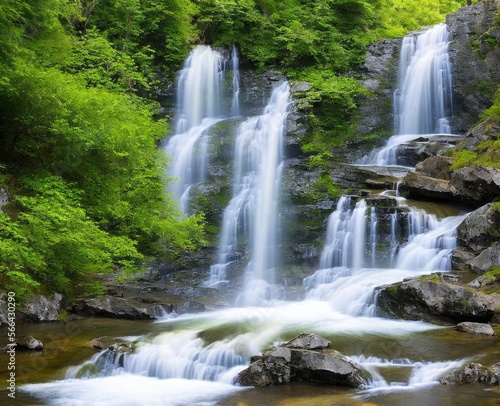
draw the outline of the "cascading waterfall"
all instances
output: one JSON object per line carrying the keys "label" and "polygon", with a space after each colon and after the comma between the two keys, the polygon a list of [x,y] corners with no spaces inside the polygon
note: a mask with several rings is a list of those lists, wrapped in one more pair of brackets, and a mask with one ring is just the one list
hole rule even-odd
{"label": "cascading waterfall", "polygon": [[452,115],[451,67],[448,52],[448,46],[450,39],[446,24],[438,24],[417,37],[406,37],[403,41],[401,53],[399,70],[402,81],[395,95],[394,112],[397,124],[396,134],[447,134],[451,132],[447,117]]}
{"label": "cascading waterfall", "polygon": [[452,114],[452,90],[451,67],[449,59],[448,48],[450,38],[446,24],[439,24],[417,36],[412,35],[404,38],[401,46],[398,75],[399,87],[394,93],[393,111],[394,115],[394,128],[395,134],[381,150],[373,152],[360,160],[358,164],[383,166],[399,164],[395,153],[398,146],[414,139],[419,135],[452,134],[448,119]]}
{"label": "cascading waterfall", "polygon": [[211,275],[207,285],[212,286],[224,280],[225,272],[230,260],[230,256],[236,248],[239,235],[244,239],[244,245],[252,255],[246,271],[246,286],[237,303],[241,305],[251,305],[273,298],[274,271],[277,261],[275,253],[278,240],[278,220],[279,206],[278,195],[281,174],[283,139],[290,92],[288,83],[283,83],[273,91],[269,102],[261,116],[250,118],[240,125],[236,139],[235,146],[233,197],[224,212],[217,263],[211,267]]}
{"label": "cascading waterfall", "polygon": [[[451,252],[456,246],[456,228],[465,216],[452,216],[440,220],[434,215],[421,210],[406,206],[404,199],[399,198],[400,204],[407,212],[407,231],[405,235],[398,234],[396,224],[397,219],[396,212],[390,215],[391,228],[388,238],[390,249],[389,260],[383,249],[379,249],[377,243],[382,238],[377,231],[376,225],[378,221],[374,208],[370,209],[370,215],[366,215],[367,207],[364,198],[356,203],[354,209],[351,196],[343,196],[339,200],[336,210],[329,217],[325,243],[321,256],[320,269],[312,275],[304,279],[304,287],[307,292],[307,298],[330,301],[334,307],[343,313],[357,316],[361,315],[371,317],[375,315],[374,290],[377,286],[392,283],[405,278],[435,271],[447,271],[451,269],[450,258]],[[354,257],[359,255],[359,261]]]}
{"label": "cascading waterfall", "polygon": [[[177,89],[177,104],[178,110],[174,135],[167,140],[166,151],[172,160],[169,173],[174,179],[169,185],[170,191],[179,201],[181,209],[185,214],[188,208],[190,189],[193,184],[204,180],[206,176],[208,141],[208,130],[226,116],[221,102],[222,98],[222,84],[228,63],[221,53],[207,46],[197,46],[190,54],[178,76]],[[237,57],[233,61],[233,70],[239,71],[236,65],[238,61]]]}
{"label": "cascading waterfall", "polygon": [[[244,389],[231,384],[237,373],[246,367],[252,355],[300,331],[315,331],[333,338],[333,342],[347,349],[351,359],[361,365],[372,377],[369,387],[354,396],[368,396],[372,391],[415,390],[437,384],[444,371],[463,364],[464,360],[443,361],[441,353],[430,361],[423,361],[432,354],[427,348],[410,356],[402,356],[419,345],[406,346],[408,335],[440,328],[427,323],[385,319],[377,316],[375,305],[375,288],[434,271],[450,270],[449,256],[456,243],[455,229],[465,216],[455,216],[442,219],[407,205],[403,198],[395,197],[398,207],[384,217],[364,199],[358,201],[352,196],[341,196],[334,212],[329,216],[325,243],[318,270],[303,280],[304,297],[302,301],[276,301],[273,290],[279,223],[278,193],[281,173],[283,132],[290,94],[288,83],[275,88],[262,116],[246,119],[238,129],[235,145],[232,199],[224,211],[218,256],[207,285],[215,286],[225,280],[225,272],[238,250],[247,250],[251,258],[246,270],[246,285],[235,307],[197,314],[186,314],[161,320],[151,332],[139,337],[126,337],[134,349],[132,353],[105,350],[81,365],[67,369],[67,380],[22,386],[22,390],[53,404],[75,405],[80,404],[148,404],[184,405],[226,404],[224,398]],[[219,99],[203,108],[209,94],[219,94],[222,71],[222,57],[208,47],[197,47],[190,56],[179,79],[179,114],[177,132],[167,147],[180,169],[176,176],[181,179],[177,197],[189,192],[189,185],[201,179],[196,165],[204,161],[194,153],[204,151],[207,129],[220,119],[217,110]],[[407,63],[401,69],[407,77],[417,53],[418,41],[408,40]],[[395,352],[391,347],[386,357],[374,356],[386,341],[402,342]],[[399,375],[396,382],[382,375],[384,369],[410,371]],[[413,97],[405,92],[411,88],[405,88],[397,111]],[[189,104],[194,88],[204,102]],[[233,82],[236,97],[240,84]],[[231,112],[236,115],[234,96]],[[233,65],[238,59],[233,48]],[[212,91],[202,87],[210,82]]]}

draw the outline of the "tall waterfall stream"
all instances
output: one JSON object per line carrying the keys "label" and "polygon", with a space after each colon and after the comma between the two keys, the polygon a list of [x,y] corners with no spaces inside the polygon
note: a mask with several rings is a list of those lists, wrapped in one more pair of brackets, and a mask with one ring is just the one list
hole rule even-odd
{"label": "tall waterfall stream", "polygon": [[[218,256],[205,285],[213,288],[225,282],[225,271],[237,243],[244,243],[251,254],[246,273],[245,286],[233,307],[198,314],[168,315],[154,323],[116,322],[118,334],[134,345],[134,352],[117,355],[107,349],[81,363],[77,362],[48,382],[22,385],[21,394],[28,397],[25,404],[76,405],[292,405],[298,404],[359,405],[365,404],[410,405],[465,404],[470,396],[485,396],[485,402],[494,399],[481,389],[441,387],[438,383],[441,375],[447,370],[461,365],[480,348],[487,348],[488,339],[458,336],[453,330],[423,322],[394,320],[378,317],[375,305],[376,287],[436,271],[450,271],[449,254],[456,244],[455,229],[466,214],[443,218],[415,207],[392,191],[387,194],[405,214],[405,220],[398,219],[398,211],[391,214],[385,237],[381,237],[381,220],[365,200],[343,195],[328,220],[323,251],[316,272],[304,279],[302,301],[288,301],[276,293],[273,270],[278,262],[279,193],[284,131],[289,99],[289,87],[286,82],[277,85],[259,116],[244,118],[235,134],[232,197],[224,212]],[[220,120],[245,114],[239,103],[240,92],[237,54],[233,49],[231,63],[209,47],[201,45],[192,52],[179,76],[177,129],[165,148],[174,157],[171,172],[179,180],[171,188],[186,210],[191,184],[204,180],[209,128]],[[446,25],[438,25],[420,36],[405,39],[400,70],[400,85],[395,98],[397,143],[419,134],[450,133],[446,118],[450,113],[451,83],[448,74]],[[362,367],[370,377],[361,390],[308,384],[256,389],[232,385],[234,377],[249,364],[250,358],[270,346],[287,340],[302,332],[315,332],[330,339],[334,348]],[[232,68],[234,93],[229,110],[220,105],[218,96],[224,71]],[[360,164],[395,165],[390,150],[375,151]],[[427,69],[438,69],[439,73],[431,72],[433,83],[439,82],[439,91],[424,82],[422,73]],[[377,245],[383,243],[390,248],[379,256]],[[395,226],[402,221],[407,225],[403,228]]]}

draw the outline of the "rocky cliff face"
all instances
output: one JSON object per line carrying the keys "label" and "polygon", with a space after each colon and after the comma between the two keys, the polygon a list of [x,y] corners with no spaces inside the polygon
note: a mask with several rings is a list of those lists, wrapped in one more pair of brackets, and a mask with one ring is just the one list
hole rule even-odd
{"label": "rocky cliff face", "polygon": [[500,0],[482,0],[470,6],[461,8],[455,13],[448,15],[446,21],[453,38],[450,48],[450,56],[453,68],[454,106],[454,116],[451,121],[453,132],[458,133],[465,133],[478,119],[483,110],[491,106],[494,93],[500,80],[500,69],[498,69],[500,58],[500,24],[495,19],[495,13],[500,7]]}

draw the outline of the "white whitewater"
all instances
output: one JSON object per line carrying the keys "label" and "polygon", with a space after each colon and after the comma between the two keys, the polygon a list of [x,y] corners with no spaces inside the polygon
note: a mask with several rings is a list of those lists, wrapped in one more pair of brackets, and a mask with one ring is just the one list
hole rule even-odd
{"label": "white whitewater", "polygon": [[249,118],[239,126],[235,144],[233,186],[233,197],[224,212],[217,263],[211,267],[211,275],[207,286],[213,286],[224,281],[226,268],[230,263],[230,256],[235,251],[240,239],[240,248],[248,250],[251,258],[246,271],[246,285],[242,294],[238,300],[238,305],[255,305],[273,297],[274,271],[278,259],[276,255],[278,240],[279,192],[283,154],[283,139],[290,92],[288,83],[283,83],[273,91],[269,102],[261,116]]}
{"label": "white whitewater", "polygon": [[380,150],[373,152],[360,160],[357,164],[382,166],[393,165],[398,165],[396,154],[397,147],[422,135],[429,136],[446,134],[451,136],[451,130],[448,119],[452,114],[452,89],[451,66],[449,58],[448,49],[450,38],[446,24],[439,24],[417,36],[413,35],[404,38],[401,46],[398,75],[399,87],[394,93],[393,111],[394,117],[394,136],[390,138],[386,146]]}
{"label": "white whitewater", "polygon": [[223,118],[223,109],[221,105],[221,98],[222,83],[227,63],[222,55],[208,46],[197,46],[190,54],[178,76],[177,89],[177,117],[174,135],[167,141],[166,150],[172,161],[168,172],[174,179],[169,183],[170,191],[179,201],[181,209],[185,214],[188,208],[190,189],[193,184],[204,180],[206,175],[208,139],[208,132],[211,127]]}

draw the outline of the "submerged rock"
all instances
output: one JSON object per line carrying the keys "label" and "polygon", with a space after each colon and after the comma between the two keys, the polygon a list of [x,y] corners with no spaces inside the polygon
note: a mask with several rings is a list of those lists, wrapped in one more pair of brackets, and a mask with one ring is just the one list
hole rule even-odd
{"label": "submerged rock", "polygon": [[325,352],[319,351],[329,346],[330,341],[314,334],[301,334],[283,345],[266,352],[262,356],[253,358],[254,362],[246,369],[239,373],[234,382],[241,385],[261,387],[270,385],[283,384],[295,381],[314,382],[353,387],[360,387],[364,382],[361,368],[340,354],[333,352]]}
{"label": "submerged rock", "polygon": [[17,349],[35,351],[39,351],[43,350],[44,346],[42,342],[34,337],[29,335],[21,342],[17,343]]}
{"label": "submerged rock", "polygon": [[461,322],[456,326],[456,330],[462,332],[472,334],[486,335],[493,336],[496,334],[490,324],[485,323],[467,322]]}

